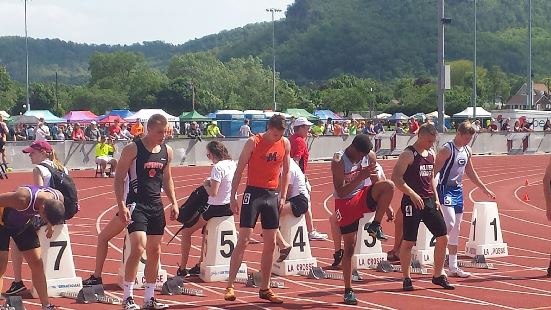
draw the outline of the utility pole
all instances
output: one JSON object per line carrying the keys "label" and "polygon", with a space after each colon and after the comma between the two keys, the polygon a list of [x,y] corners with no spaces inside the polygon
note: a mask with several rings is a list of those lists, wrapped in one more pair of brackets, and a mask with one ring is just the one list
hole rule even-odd
{"label": "utility pole", "polygon": [[27,23],[27,0],[24,0],[25,16],[24,20],[25,22],[25,44],[26,64],[26,101],[27,111],[31,111],[31,108],[29,100],[29,65],[28,44]]}
{"label": "utility pole", "polygon": [[438,0],[438,34],[437,63],[438,76],[437,91],[438,120],[438,128],[437,128],[439,132],[444,132],[444,115],[445,111],[444,82],[445,77],[444,56],[444,18],[444,0]]}
{"label": "utility pole", "polygon": [[528,22],[528,65],[527,88],[526,92],[527,100],[527,109],[531,110],[533,103],[533,97],[532,92],[533,94],[532,73],[532,0],[528,0],[528,17],[529,15]]}
{"label": "utility pole", "polygon": [[270,8],[265,10],[268,12],[271,12],[272,20],[272,50],[273,62],[272,66],[273,76],[272,75],[273,81],[273,112],[277,111],[276,94],[276,78],[275,74],[276,70],[276,62],[275,41],[275,20],[274,16],[276,12],[281,12],[281,10],[279,9],[274,8]]}
{"label": "utility pole", "polygon": [[473,76],[473,92],[472,97],[473,99],[472,103],[473,107],[473,119],[476,119],[477,97],[477,0],[474,0],[473,7],[474,5],[474,55]]}

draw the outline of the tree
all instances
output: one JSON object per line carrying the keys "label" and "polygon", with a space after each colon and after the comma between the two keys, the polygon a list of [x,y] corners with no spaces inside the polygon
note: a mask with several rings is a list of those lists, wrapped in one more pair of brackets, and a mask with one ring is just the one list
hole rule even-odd
{"label": "tree", "polygon": [[16,84],[12,81],[10,76],[5,66],[0,66],[0,110],[10,111],[15,105],[17,98],[17,93]]}
{"label": "tree", "polygon": [[133,73],[146,68],[145,59],[143,55],[130,52],[118,51],[113,53],[95,53],[90,57],[89,64],[89,70],[91,74],[90,83],[91,86],[96,86],[100,88],[108,89],[123,90],[127,91],[131,81]]}
{"label": "tree", "polygon": [[128,107],[128,99],[127,95],[119,91],[111,89],[105,89],[94,87],[79,86],[74,88],[71,94],[71,104],[69,107],[70,110],[90,110],[97,114],[102,114],[113,109],[124,109]]}

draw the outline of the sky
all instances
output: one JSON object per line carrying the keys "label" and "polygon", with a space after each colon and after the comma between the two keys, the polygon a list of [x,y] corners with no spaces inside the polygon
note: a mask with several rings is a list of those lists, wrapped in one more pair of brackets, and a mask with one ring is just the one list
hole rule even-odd
{"label": "sky", "polygon": [[[287,8],[295,0],[124,0],[27,0],[27,16],[28,36],[35,38],[54,38],[81,43],[108,44],[129,44],[146,41],[164,41],[168,43],[181,44],[193,39],[254,23],[266,21],[271,21],[271,13],[267,12],[266,8],[275,8],[283,10],[275,15],[276,20],[283,18]],[[24,8],[25,0],[0,0],[0,36],[24,36]]]}

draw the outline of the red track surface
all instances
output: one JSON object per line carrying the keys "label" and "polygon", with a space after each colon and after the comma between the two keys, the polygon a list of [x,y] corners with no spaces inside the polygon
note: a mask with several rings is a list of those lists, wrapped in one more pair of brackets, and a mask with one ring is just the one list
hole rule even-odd
{"label": "red track surface", "polygon": [[[163,301],[170,304],[172,309],[202,308],[245,309],[312,309],[323,308],[332,309],[343,308],[400,309],[416,307],[446,309],[517,308],[551,309],[551,279],[545,277],[545,269],[548,265],[551,236],[550,231],[551,224],[546,220],[542,183],[543,175],[549,156],[534,155],[530,156],[495,156],[474,158],[474,164],[483,181],[488,183],[497,196],[504,239],[509,248],[509,257],[488,260],[496,265],[498,270],[469,269],[474,275],[468,279],[451,279],[458,286],[453,292],[435,288],[430,282],[430,276],[414,275],[416,291],[405,293],[401,291],[401,278],[399,273],[384,274],[373,271],[362,271],[363,283],[353,283],[359,302],[358,306],[347,306],[342,303],[342,281],[334,280],[316,281],[297,276],[276,279],[285,283],[288,289],[276,289],[277,293],[286,299],[283,305],[273,306],[257,299],[257,290],[237,283],[237,302],[226,302],[222,299],[225,283],[204,283],[198,279],[191,279],[188,287],[203,288],[206,297],[178,296],[156,296]],[[95,263],[95,248],[97,232],[114,216],[115,201],[111,179],[93,178],[93,171],[74,171],[73,175],[77,183],[82,209],[69,225],[77,274],[85,278],[91,274]],[[313,187],[312,202],[315,225],[319,231],[330,233],[327,210],[333,210],[332,189],[330,167],[326,162],[309,165],[308,176]],[[210,167],[181,167],[173,169],[177,197],[181,203],[193,189],[208,175]],[[122,297],[122,292],[115,283],[121,257],[122,234],[112,241],[103,276],[106,290],[118,297]],[[461,236],[468,236],[472,200],[487,200],[480,190],[474,190],[471,181],[465,181],[466,213]],[[319,266],[326,267],[332,262],[332,241],[312,241],[312,256],[317,257]],[[162,264],[170,274],[174,274],[179,257],[179,238],[169,246],[163,246]],[[52,301],[66,309],[120,309],[120,306],[111,306],[102,304],[80,305],[69,299],[58,298]],[[260,269],[261,244],[250,244],[244,258],[250,271]],[[31,182],[31,173],[12,173],[9,180],[1,180],[4,190],[12,189],[19,185]],[[189,267],[198,260],[200,241],[198,233],[193,239],[194,243],[189,261]],[[163,238],[164,244],[180,226],[173,222],[167,226],[167,232]],[[389,177],[395,160],[381,161],[386,173]],[[39,309],[38,300],[29,298],[25,302],[27,309]],[[24,268],[23,276],[28,288],[31,284],[28,268]],[[383,228],[392,237],[394,229],[393,225],[386,223]],[[12,271],[9,265],[5,281],[6,288],[11,280]],[[396,193],[392,204],[395,209],[399,206],[400,193]],[[252,238],[261,241],[259,224]],[[386,252],[392,245],[393,238],[383,246]],[[531,202],[522,202],[523,194],[528,194]],[[142,304],[141,291],[137,291],[137,303]],[[463,249],[467,238],[463,237],[459,248]],[[527,178],[530,185],[524,185]]]}

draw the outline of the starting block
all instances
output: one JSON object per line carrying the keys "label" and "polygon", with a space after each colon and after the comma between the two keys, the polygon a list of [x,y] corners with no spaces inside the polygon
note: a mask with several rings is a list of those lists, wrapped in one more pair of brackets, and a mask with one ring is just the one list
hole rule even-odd
{"label": "starting block", "polygon": [[352,257],[352,269],[374,269],[381,262],[387,258],[387,254],[382,251],[381,242],[367,233],[367,228],[374,219],[375,215],[374,211],[369,213],[365,213],[359,222],[359,228],[357,234],[356,243],[354,249],[354,253]]}
{"label": "starting block", "polygon": [[[390,262],[388,261],[381,261],[377,266],[377,271],[386,273],[391,272],[402,272],[402,270],[401,265],[394,265]],[[416,274],[422,274],[424,275],[429,273],[427,269],[422,267],[421,266],[420,262],[416,261],[412,261],[412,266],[410,270],[411,273]]]}
{"label": "starting block", "polygon": [[421,263],[421,265],[433,265],[434,261],[435,237],[432,235],[423,222],[421,222],[419,226],[416,244],[412,247],[412,261],[417,261]]}
{"label": "starting block", "polygon": [[[118,280],[120,288],[124,288],[125,268],[126,261],[129,256],[131,252],[131,244],[128,232],[127,230],[125,233],[123,248],[123,255],[120,267],[118,273]],[[138,270],[135,281],[134,289],[143,289],[146,281],[144,272],[147,259],[145,251],[144,251],[143,255],[138,264]],[[162,268],[161,263],[159,258],[158,271],[158,275],[156,281],[156,287],[161,287],[167,279],[167,271]]]}
{"label": "starting block", "polygon": [[[233,216],[225,216],[223,217],[216,217],[209,220],[205,226],[204,234],[205,238],[203,257],[200,267],[200,273],[199,277],[205,282],[227,281],[229,274],[231,256],[237,242],[237,235]],[[247,275],[247,265],[243,262],[238,271],[237,277]]]}
{"label": "starting block", "polygon": [[188,288],[184,287],[184,278],[177,276],[172,278],[167,279],[164,283],[161,290],[161,294],[166,295],[181,295],[200,296],[204,296],[204,293],[202,289],[198,289]]}
{"label": "starting block", "polygon": [[22,297],[20,296],[6,296],[6,303],[0,309],[11,310],[24,310],[26,309],[23,304]]}
{"label": "starting block", "polygon": [[[246,287],[259,287],[261,282],[261,273],[259,272],[254,272],[248,274],[247,278],[236,278],[234,282],[239,283],[245,284]],[[284,282],[276,281],[271,280],[273,281],[270,282],[270,287],[273,288],[288,288],[284,286]]]}
{"label": "starting block", "polygon": [[473,260],[469,262],[465,261],[458,261],[458,266],[460,267],[473,268],[486,269],[497,270],[492,263],[488,263],[486,262],[486,258],[482,255],[477,255]]}
{"label": "starting block", "polygon": [[[60,296],[62,292],[71,292],[78,293],[82,288],[82,278],[76,276],[69,233],[67,224],[53,226],[53,233],[51,238],[46,238],[46,226],[41,226],[37,233],[40,241],[41,256],[43,263],[47,284],[48,297],[56,297]],[[34,298],[38,298],[38,294],[33,286],[31,293]]]}
{"label": "starting block", "polygon": [[279,256],[279,251],[277,247],[274,252],[274,261],[272,265],[272,270],[274,274],[282,276],[293,275],[299,274],[301,271],[306,272],[313,267],[317,267],[317,259],[312,257],[311,252],[305,218],[302,214],[299,218],[291,214],[286,214],[280,218],[280,231],[285,241],[291,244],[292,248],[287,258],[283,261],[279,263],[276,261]]}
{"label": "starting block", "polygon": [[504,243],[501,228],[497,205],[495,202],[475,202],[472,215],[472,219],[469,236],[469,240],[466,244],[465,253],[468,257],[484,256],[485,258],[502,257],[508,256],[508,250],[507,243]]}
{"label": "starting block", "polygon": [[122,304],[122,300],[118,298],[106,296],[102,285],[84,286],[78,293],[70,292],[65,292],[61,293],[62,297],[74,299],[79,303],[83,304],[94,303],[102,303],[107,304],[118,305]]}
{"label": "starting block", "polygon": [[[300,274],[309,278],[310,279],[317,279],[315,280],[324,279],[330,279],[343,280],[344,278],[343,274],[339,273],[331,272],[327,272],[321,267],[313,267],[307,272],[301,272]],[[359,273],[357,269],[354,268],[352,271],[352,276],[351,278],[353,282],[361,282],[363,279]]]}

